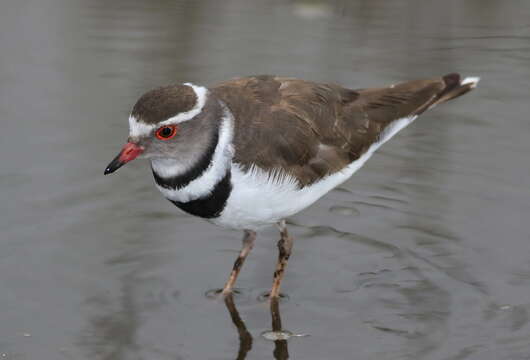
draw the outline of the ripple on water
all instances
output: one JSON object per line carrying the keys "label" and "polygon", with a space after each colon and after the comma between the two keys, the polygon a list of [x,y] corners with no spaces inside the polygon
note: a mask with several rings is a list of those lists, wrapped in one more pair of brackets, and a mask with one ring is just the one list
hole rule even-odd
{"label": "ripple on water", "polygon": [[[207,291],[206,291],[204,295],[209,299],[215,299],[219,298],[222,294],[223,289],[221,288],[217,288],[215,289],[211,289]],[[239,296],[243,293],[241,289],[237,288],[233,288],[232,293],[233,297],[235,297]]]}
{"label": "ripple on water", "polygon": [[261,333],[261,336],[267,340],[271,341],[286,340],[287,340],[293,337],[307,337],[311,335],[307,334],[298,334],[287,330],[284,330],[280,331],[265,331]]}
{"label": "ripple on water", "polygon": [[440,238],[456,242],[458,242],[462,240],[453,232],[446,228],[446,227],[430,223],[432,224],[425,224],[405,225],[395,226],[399,229],[410,230],[416,232],[428,237],[440,239]]}
{"label": "ripple on water", "polygon": [[[253,302],[252,290],[244,288],[233,288],[232,293],[232,297],[236,303],[240,304],[249,303]],[[222,288],[214,288],[216,289],[211,289],[205,292],[205,298],[212,300],[216,300],[223,299]]]}
{"label": "ripple on water", "polygon": [[152,309],[172,304],[177,302],[180,296],[180,291],[174,288],[166,281],[160,278],[151,277],[147,278],[136,279],[135,282],[136,283],[134,292],[135,292],[139,306],[144,309]]}
{"label": "ripple on water", "polygon": [[337,214],[345,216],[358,216],[360,215],[360,211],[353,207],[339,206],[331,206],[328,210],[332,213]]}
{"label": "ripple on water", "polygon": [[520,330],[528,324],[529,320],[529,316],[530,304],[512,305],[508,305],[504,304],[497,307],[497,315],[503,328],[508,328],[514,332]]}
{"label": "ripple on water", "polygon": [[[257,297],[257,301],[261,302],[265,302],[269,300],[269,292],[267,289],[266,291],[262,291]],[[282,293],[279,294],[280,303],[282,303],[288,301],[289,301],[290,297],[286,294]]]}
{"label": "ripple on water", "polygon": [[380,200],[387,203],[395,203],[399,205],[405,205],[409,204],[409,201],[392,197],[380,195],[371,195],[370,197],[371,199]]}
{"label": "ripple on water", "polygon": [[395,245],[351,232],[341,231],[331,226],[318,225],[310,226],[294,222],[291,220],[287,223],[304,229],[307,231],[303,235],[304,238],[308,238],[322,236],[335,236],[341,239],[352,241],[352,242],[367,246],[378,251],[389,251],[394,257],[402,257],[402,251]]}
{"label": "ripple on water", "polygon": [[377,208],[387,210],[395,210],[393,209],[395,208],[390,205],[377,203],[366,201],[353,201],[352,203],[359,206],[363,206]]}

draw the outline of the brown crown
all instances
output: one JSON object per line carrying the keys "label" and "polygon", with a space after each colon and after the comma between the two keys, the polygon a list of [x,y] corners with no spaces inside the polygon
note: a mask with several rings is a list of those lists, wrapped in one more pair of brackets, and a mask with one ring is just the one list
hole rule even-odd
{"label": "brown crown", "polygon": [[142,95],[136,103],[133,108],[131,115],[135,117],[139,121],[141,121],[147,124],[155,124],[177,115],[177,114],[191,110],[195,106],[197,99],[195,92],[192,87],[185,85],[173,85],[157,88],[149,91]]}

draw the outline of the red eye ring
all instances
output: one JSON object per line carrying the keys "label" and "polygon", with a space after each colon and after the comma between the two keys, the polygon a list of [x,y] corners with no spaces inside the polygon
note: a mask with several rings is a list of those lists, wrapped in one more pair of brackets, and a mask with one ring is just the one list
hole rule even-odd
{"label": "red eye ring", "polygon": [[156,130],[155,135],[157,139],[165,141],[168,140],[172,138],[176,135],[177,131],[177,125],[166,125],[161,127]]}

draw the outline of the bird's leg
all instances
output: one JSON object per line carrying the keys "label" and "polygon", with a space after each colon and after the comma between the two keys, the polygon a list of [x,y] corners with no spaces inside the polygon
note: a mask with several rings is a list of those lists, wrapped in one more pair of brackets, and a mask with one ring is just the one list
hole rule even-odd
{"label": "bird's leg", "polygon": [[278,260],[274,274],[273,283],[270,294],[271,299],[279,297],[280,287],[283,276],[289,257],[290,257],[293,244],[293,239],[289,235],[286,227],[285,220],[281,220],[278,224],[280,231],[281,237],[277,244],[279,252]]}
{"label": "bird's leg", "polygon": [[231,293],[234,285],[245,260],[248,254],[249,254],[253,247],[256,236],[256,231],[246,230],[244,232],[244,236],[242,241],[243,245],[239,255],[234,264],[228,280],[225,285],[221,293],[226,296]]}

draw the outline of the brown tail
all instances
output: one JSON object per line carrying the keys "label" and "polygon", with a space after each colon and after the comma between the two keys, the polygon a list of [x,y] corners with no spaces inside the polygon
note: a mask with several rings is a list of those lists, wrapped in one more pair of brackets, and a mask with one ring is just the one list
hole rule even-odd
{"label": "brown tail", "polygon": [[460,96],[472,90],[476,87],[478,82],[479,82],[480,78],[476,77],[466,77],[463,81],[458,73],[452,73],[442,77],[445,83],[446,87],[434,100],[430,107],[442,103]]}

